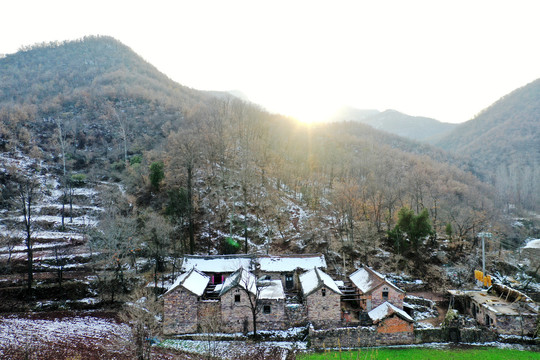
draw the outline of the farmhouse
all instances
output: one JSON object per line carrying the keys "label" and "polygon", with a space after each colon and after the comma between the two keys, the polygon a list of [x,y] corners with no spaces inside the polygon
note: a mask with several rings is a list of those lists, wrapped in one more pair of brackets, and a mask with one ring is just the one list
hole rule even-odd
{"label": "farmhouse", "polygon": [[[279,330],[310,323],[317,329],[359,325],[359,313],[369,320],[368,312],[383,304],[386,310],[375,312],[386,314],[375,323],[391,331],[412,331],[411,319],[402,315],[404,292],[385,279],[382,275],[367,267],[363,267],[350,276],[351,286],[347,287],[340,281],[335,281],[326,271],[326,262],[323,255],[312,255],[259,256],[245,255],[185,256],[181,267],[182,273],[163,296],[164,306],[163,333],[170,334],[205,332],[246,332],[252,330],[255,318],[257,330]],[[347,288],[354,293],[353,299],[356,307],[355,321],[349,322],[346,297],[351,297],[343,292]]]}

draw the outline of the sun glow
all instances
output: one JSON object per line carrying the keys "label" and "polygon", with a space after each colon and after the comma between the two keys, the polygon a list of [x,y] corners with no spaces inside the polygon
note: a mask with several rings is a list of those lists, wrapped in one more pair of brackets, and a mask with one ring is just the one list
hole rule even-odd
{"label": "sun glow", "polygon": [[293,96],[287,96],[286,99],[278,99],[274,98],[272,105],[268,107],[268,111],[275,112],[291,117],[304,124],[313,124],[327,122],[336,114],[340,106],[339,102],[335,99],[330,99],[313,96],[305,96],[301,97]]}

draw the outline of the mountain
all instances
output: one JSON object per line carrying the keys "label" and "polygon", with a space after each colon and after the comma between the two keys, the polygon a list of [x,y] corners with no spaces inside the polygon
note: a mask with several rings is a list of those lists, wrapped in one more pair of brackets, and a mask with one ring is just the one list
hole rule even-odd
{"label": "mountain", "polygon": [[360,121],[377,129],[385,131],[414,140],[430,142],[430,138],[439,136],[453,129],[457,124],[445,123],[431,118],[416,116],[412,116],[393,110],[388,110],[368,117]]}
{"label": "mountain", "polygon": [[371,126],[376,129],[384,131],[414,140],[432,142],[432,138],[442,135],[453,129],[456,125],[449,123],[445,123],[429,118],[416,116],[412,116],[393,110],[388,110],[381,112],[374,110],[360,110],[352,108],[343,108],[333,117],[332,121],[357,121]]}
{"label": "mountain", "polygon": [[171,80],[123,44],[110,37],[87,37],[77,41],[37,45],[0,59],[0,150],[10,150],[17,146],[28,152],[32,150],[57,157],[59,153],[54,149],[57,138],[55,134],[59,127],[64,128],[67,142],[73,146],[70,155],[75,162],[75,169],[82,169],[89,165],[103,162],[105,158],[117,158],[119,154],[131,155],[157,146],[169,131],[179,128],[186,111],[210,102],[214,96],[181,85]]}
{"label": "mountain", "polygon": [[[240,251],[229,244],[240,243],[242,252],[275,253],[324,252],[334,267],[351,266],[358,261],[379,263],[390,271],[400,272],[406,269],[422,275],[434,260],[430,246],[436,246],[436,238],[417,252],[396,245],[385,236],[396,225],[399,209],[407,206],[419,212],[427,208],[435,230],[441,235],[450,223],[461,248],[447,255],[458,261],[472,246],[476,230],[497,221],[497,200],[493,188],[478,179],[467,161],[428,144],[423,144],[356,122],[338,122],[307,127],[289,118],[266,112],[260,107],[237,98],[190,89],[172,81],[126,46],[109,37],[89,37],[78,41],[36,46],[0,59],[0,151],[8,153],[22,152],[32,158],[48,163],[47,171],[54,173],[61,188],[64,162],[68,174],[86,175],[87,184],[118,184],[116,198],[102,201],[108,206],[99,222],[101,231],[87,236],[94,246],[113,248],[118,252],[113,269],[134,266],[137,256],[151,258],[144,266],[162,274],[172,266],[168,261],[183,253],[219,253]],[[376,258],[382,250],[409,256],[408,260],[392,261]],[[349,113],[365,117],[378,115],[377,110],[357,111],[348,109]],[[0,178],[0,185],[10,180]]]}
{"label": "mountain", "polygon": [[512,203],[525,205],[529,208],[537,208],[540,201],[540,78],[504,96],[473,119],[459,125],[451,132],[436,141],[436,145],[444,149],[469,158],[476,167],[492,174],[490,179],[486,179],[496,184],[500,191],[510,197]]}

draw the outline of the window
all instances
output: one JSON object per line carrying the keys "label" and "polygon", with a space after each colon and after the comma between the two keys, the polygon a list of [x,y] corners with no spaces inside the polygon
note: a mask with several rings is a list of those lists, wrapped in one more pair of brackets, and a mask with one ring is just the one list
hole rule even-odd
{"label": "window", "polygon": [[326,289],[323,288],[321,292],[321,294],[323,297],[326,296]]}
{"label": "window", "polygon": [[235,303],[239,303],[241,299],[240,294],[235,294],[234,297],[234,301]]}
{"label": "window", "polygon": [[264,305],[263,308],[263,313],[266,314],[270,314],[271,312],[271,306],[269,305]]}
{"label": "window", "polygon": [[383,288],[382,296],[383,300],[388,300],[389,294],[388,288],[386,287]]}

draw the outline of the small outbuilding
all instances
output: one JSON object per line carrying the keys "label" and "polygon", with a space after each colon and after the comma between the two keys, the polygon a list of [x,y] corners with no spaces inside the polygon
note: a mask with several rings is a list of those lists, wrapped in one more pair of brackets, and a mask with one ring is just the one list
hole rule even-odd
{"label": "small outbuilding", "polygon": [[382,333],[404,333],[402,332],[412,333],[414,329],[414,321],[406,312],[387,302],[384,303],[375,308],[368,313],[369,318],[372,320],[373,324],[377,326],[377,332]]}

